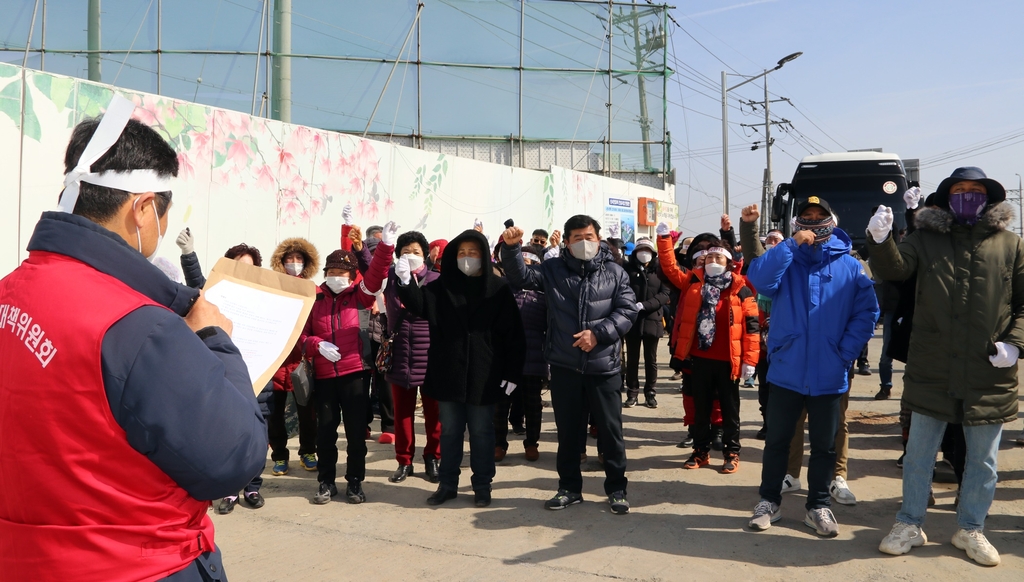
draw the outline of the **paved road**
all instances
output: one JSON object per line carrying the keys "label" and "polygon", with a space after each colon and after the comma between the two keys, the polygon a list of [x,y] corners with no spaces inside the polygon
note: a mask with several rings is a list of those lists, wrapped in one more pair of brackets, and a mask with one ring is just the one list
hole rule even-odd
{"label": "paved road", "polygon": [[[849,484],[860,501],[855,507],[833,506],[841,530],[838,539],[819,539],[803,523],[803,494],[786,494],[782,521],[762,534],[744,529],[757,497],[762,443],[753,437],[760,424],[755,388],[742,390],[742,465],[737,475],[718,474],[715,463],[701,470],[685,471],[681,468],[688,452],[675,447],[682,435],[681,398],[663,365],[658,409],[624,409],[631,515],[611,515],[603,494],[603,474],[594,460],[585,465],[584,503],[559,512],[544,511],[542,504],[556,490],[554,425],[550,409],[545,409],[540,461],[527,464],[520,443],[512,443],[509,456],[498,466],[491,508],[475,509],[465,468],[460,498],[434,509],[423,502],[435,488],[418,474],[397,486],[386,481],[396,466],[391,445],[369,444],[365,505],[350,505],[341,501],[318,507],[309,501],[316,488],[315,473],[306,473],[293,461],[291,474],[278,478],[265,471],[266,507],[256,511],[241,505],[229,516],[214,515],[218,542],[231,580],[515,580],[535,582],[551,580],[689,580],[712,576],[717,580],[1024,580],[1024,448],[1014,447],[1011,439],[1021,431],[1021,420],[1006,427],[1000,454],[1000,482],[987,526],[989,539],[1002,554],[1003,564],[991,570],[976,565],[949,543],[956,523],[952,505],[956,485],[935,484],[937,503],[924,526],[931,542],[904,557],[884,556],[876,547],[893,523],[901,495],[901,473],[894,463],[901,449],[897,417],[901,375],[897,373],[895,399],[876,403],[877,376],[856,378],[851,401]],[[876,362],[881,342],[872,339],[871,354]],[[660,356],[668,362],[664,344]],[[591,439],[591,459],[597,455]]]}

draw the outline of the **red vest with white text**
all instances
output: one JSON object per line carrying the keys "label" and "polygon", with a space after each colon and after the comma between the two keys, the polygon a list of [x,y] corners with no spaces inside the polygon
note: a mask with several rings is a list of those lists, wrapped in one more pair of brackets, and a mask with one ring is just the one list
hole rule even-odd
{"label": "red vest with white text", "polygon": [[126,434],[113,417],[103,383],[100,348],[106,331],[134,309],[156,304],[118,280],[64,255],[33,251],[22,265],[0,282],[0,571],[3,579],[84,581],[157,580],[185,568],[202,553],[214,550],[213,525],[206,512],[210,502],[197,501],[127,442]]}

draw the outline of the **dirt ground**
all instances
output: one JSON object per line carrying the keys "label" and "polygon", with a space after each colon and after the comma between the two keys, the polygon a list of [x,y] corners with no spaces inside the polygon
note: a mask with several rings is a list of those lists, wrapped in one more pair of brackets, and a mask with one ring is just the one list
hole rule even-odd
{"label": "dirt ground", "polygon": [[[660,366],[658,409],[638,407],[622,411],[628,461],[630,515],[619,516],[609,513],[593,438],[587,447],[592,460],[584,466],[584,503],[556,513],[542,507],[556,489],[554,424],[550,408],[545,409],[540,461],[525,462],[521,442],[513,441],[507,458],[498,466],[491,507],[475,509],[468,483],[468,444],[459,497],[438,508],[424,504],[435,487],[422,476],[422,461],[416,460],[416,475],[400,485],[386,481],[397,465],[392,445],[368,443],[366,504],[350,505],[341,500],[319,507],[309,501],[316,488],[315,474],[302,471],[294,451],[289,475],[275,477],[265,470],[265,508],[251,511],[243,502],[228,516],[212,516],[230,580],[530,580],[691,580],[708,577],[720,580],[1024,580],[1024,448],[1012,444],[1022,427],[1021,420],[1005,426],[999,459],[999,484],[987,524],[987,536],[1002,555],[1002,564],[994,569],[978,566],[948,542],[957,527],[953,503],[955,484],[935,483],[936,506],[930,509],[925,527],[930,543],[898,558],[878,553],[877,546],[892,524],[901,499],[901,470],[894,464],[902,449],[897,419],[903,367],[898,362],[893,399],[875,402],[878,376],[856,377],[851,398],[849,484],[859,501],[856,506],[832,505],[841,531],[837,539],[819,539],[803,522],[803,492],[784,495],[783,519],[766,532],[750,532],[745,526],[757,499],[762,443],[753,437],[760,424],[755,389],[742,389],[741,468],[735,475],[718,474],[719,458],[706,468],[690,471],[681,469],[688,452],[676,447],[683,433],[681,397],[666,365]],[[869,347],[875,367],[881,341],[875,338]],[[662,341],[661,360],[667,362],[667,350]],[[423,442],[422,427],[417,425],[419,445]],[[344,437],[338,442],[344,462]]]}

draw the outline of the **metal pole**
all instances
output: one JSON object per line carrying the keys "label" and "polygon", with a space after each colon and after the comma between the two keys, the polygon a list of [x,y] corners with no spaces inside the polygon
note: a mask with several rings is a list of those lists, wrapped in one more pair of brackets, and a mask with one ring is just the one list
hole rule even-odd
{"label": "metal pole", "polygon": [[261,14],[260,25],[260,34],[258,43],[254,77],[254,84],[251,108],[250,115],[255,115],[255,110],[256,96],[258,88],[258,83],[260,63],[260,58],[259,53],[263,46],[264,21],[265,21],[269,0],[264,0]]}
{"label": "metal pole", "polygon": [[162,0],[158,0],[157,5],[157,62],[157,94],[162,94],[162,56],[161,52],[162,48]]}
{"label": "metal pole", "polygon": [[40,70],[45,71],[45,52],[46,31],[47,9],[47,4],[46,0],[43,0],[43,6],[41,28],[41,41]]}
{"label": "metal pole", "polygon": [[1020,227],[1021,231],[1021,235],[1024,236],[1024,187],[1022,187],[1022,181],[1021,174],[1015,173],[1018,178],[1018,191],[1019,213]]}
{"label": "metal pole", "polygon": [[414,31],[419,20],[420,15],[424,6],[423,2],[419,2],[417,7],[417,11],[412,24],[409,30],[392,68],[386,80],[381,93],[370,115],[362,136],[365,137],[369,131],[371,125],[376,112],[385,94],[389,84],[405,50],[406,46]]}
{"label": "metal pole", "polygon": [[[26,69],[31,46],[31,42],[34,35],[34,28],[39,6],[39,0],[36,0],[33,9],[29,33],[24,53],[22,68]],[[26,98],[23,97],[21,101],[21,127],[24,128],[24,113]],[[22,75],[23,85],[24,85],[25,76],[23,70]],[[22,88],[24,95],[27,88],[23,86]]]}
{"label": "metal pole", "polygon": [[272,90],[271,85],[271,30],[270,23],[271,17],[269,9],[263,24],[267,40],[264,56],[264,92],[261,98],[259,117],[264,117],[265,108],[268,104],[268,100]]}
{"label": "metal pole", "polygon": [[417,19],[416,24],[416,31],[417,53],[416,59],[417,75],[417,124],[416,131],[417,137],[413,137],[413,144],[416,148],[416,139],[419,140],[419,149],[423,149],[422,124],[422,73],[421,34],[422,30],[421,21]]}
{"label": "metal pole", "polygon": [[87,59],[88,63],[88,80],[98,82],[102,82],[101,63],[100,53],[93,51],[99,51],[101,48],[101,0],[88,0],[87,35],[87,45],[89,52]]}
{"label": "metal pole", "polygon": [[610,174],[611,170],[611,161],[612,153],[611,149],[612,129],[613,78],[612,74],[614,69],[613,64],[613,0],[609,0],[608,5],[608,71],[608,102],[606,106],[608,114],[605,150],[605,159],[604,168],[605,174]]}
{"label": "metal pole", "polygon": [[766,164],[766,170],[764,184],[764,192],[762,206],[762,217],[767,216],[766,207],[767,201],[772,195],[772,163],[771,150],[772,144],[770,134],[771,123],[770,118],[770,101],[768,89],[768,78],[767,74],[769,71],[765,70],[764,77],[765,117]]}
{"label": "metal pole", "polygon": [[525,0],[521,0],[520,13],[519,66],[518,122],[519,134],[519,166],[524,168],[523,123],[523,94],[524,90],[523,86],[524,72],[523,73],[524,59],[525,13]]}
{"label": "metal pole", "polygon": [[291,0],[275,0],[274,17],[274,51],[271,117],[284,122],[291,122],[291,57],[282,55],[291,53]]}
{"label": "metal pole", "polygon": [[722,150],[723,159],[722,163],[723,181],[723,213],[728,214],[729,210],[729,184],[728,161],[728,118],[727,95],[727,75],[725,71],[721,71],[721,78],[722,123]]}

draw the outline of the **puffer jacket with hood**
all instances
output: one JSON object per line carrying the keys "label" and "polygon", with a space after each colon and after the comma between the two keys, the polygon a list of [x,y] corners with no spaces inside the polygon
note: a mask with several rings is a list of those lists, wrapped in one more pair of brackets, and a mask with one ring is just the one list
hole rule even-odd
{"label": "puffer jacket with hood", "polygon": [[[741,379],[742,364],[756,366],[760,352],[760,324],[755,296],[748,286],[745,277],[733,272],[733,281],[729,288],[722,292],[720,301],[728,301],[730,324],[728,330],[716,330],[716,334],[728,332],[729,336],[729,350],[732,380]],[[684,270],[677,265],[671,250],[671,239],[667,236],[658,237],[659,250],[669,259],[661,266],[666,278],[681,289],[681,295],[674,321],[672,355],[682,361],[692,356],[696,338],[698,314],[703,303],[702,290],[704,279],[703,269]]]}
{"label": "puffer jacket with hood", "polygon": [[[488,258],[488,240],[476,230],[467,230],[451,241],[443,252],[439,277],[421,286],[417,279],[398,289],[399,298],[409,311],[427,320],[430,331],[429,362],[422,390],[424,394],[439,401],[481,405],[495,404],[503,395],[502,381],[520,383],[526,355],[525,337],[521,316],[511,289],[506,281],[495,275]],[[468,239],[480,244],[483,275],[476,277],[465,276],[458,266],[457,257],[459,245]]]}
{"label": "puffer jacket with hood", "polygon": [[767,379],[771,384],[806,395],[815,396],[845,393],[848,389],[847,372],[872,335],[879,312],[872,281],[865,273],[859,261],[850,255],[852,241],[846,233],[837,227],[828,241],[815,245],[799,245],[790,237],[751,262],[747,277],[760,294],[772,300],[771,325],[767,339],[769,370]]}
{"label": "puffer jacket with hood", "polygon": [[[661,337],[664,333],[663,316],[663,307],[669,304],[670,298],[670,285],[663,279],[658,255],[653,245],[648,246],[642,241],[634,250],[625,261],[624,268],[629,277],[630,286],[636,297],[636,302],[641,303],[643,307],[629,333],[647,336]],[[647,265],[643,265],[637,258],[637,252],[644,249],[651,251],[654,256]]]}
{"label": "puffer jacket with hood", "polygon": [[[320,262],[319,253],[313,244],[304,238],[296,237],[283,240],[276,248],[271,257],[271,269],[279,273],[288,274],[283,265],[283,260],[286,255],[293,252],[300,252],[304,257],[304,268],[299,277],[310,280],[316,273],[319,268]],[[301,342],[297,341],[291,352],[273,377],[274,390],[293,391],[291,374],[298,366],[301,360]]]}
{"label": "puffer jacket with hood", "polygon": [[1017,346],[1024,356],[1024,241],[1006,229],[1014,217],[1012,205],[999,201],[988,206],[977,224],[970,226],[956,224],[948,208],[928,207],[918,209],[915,219],[917,229],[898,246],[891,235],[880,244],[868,236],[870,263],[877,278],[900,281],[916,275],[916,296],[904,383],[903,403],[911,410],[946,422],[976,425],[1014,422],[1018,413],[1017,365],[1006,368],[994,368],[988,359],[995,351],[995,341]]}
{"label": "puffer jacket with hood", "polygon": [[[602,242],[598,254],[590,261],[582,261],[567,251],[538,265],[526,266],[522,260],[521,245],[503,246],[501,258],[510,284],[516,289],[534,289],[544,291],[546,296],[548,328],[545,344],[545,356],[549,364],[585,374],[608,375],[621,373],[622,363],[622,340],[637,318],[636,296],[630,287],[628,275],[614,260],[606,244]],[[588,353],[573,345],[576,341],[575,334],[589,329],[596,335],[597,345]]]}
{"label": "puffer jacket with hood", "polygon": [[[335,378],[368,369],[370,362],[363,356],[365,347],[360,332],[359,308],[368,309],[375,303],[378,294],[382,291],[393,256],[393,247],[380,242],[364,278],[355,268],[349,286],[336,294],[324,283],[320,285],[314,305],[299,340],[301,346],[305,348],[306,358],[313,361],[316,379]],[[335,344],[341,354],[341,360],[332,362],[319,353],[319,344],[325,341]]]}
{"label": "puffer jacket with hood", "polygon": [[[392,266],[389,272],[389,281],[385,294],[387,313],[388,334],[394,334],[392,341],[392,367],[384,377],[389,383],[405,388],[413,388],[422,386],[425,380],[428,367],[430,340],[430,327],[428,321],[410,312],[402,303],[398,295],[399,282]],[[420,286],[427,285],[438,278],[438,272],[428,269],[424,263],[424,269],[422,273],[412,275]]]}

